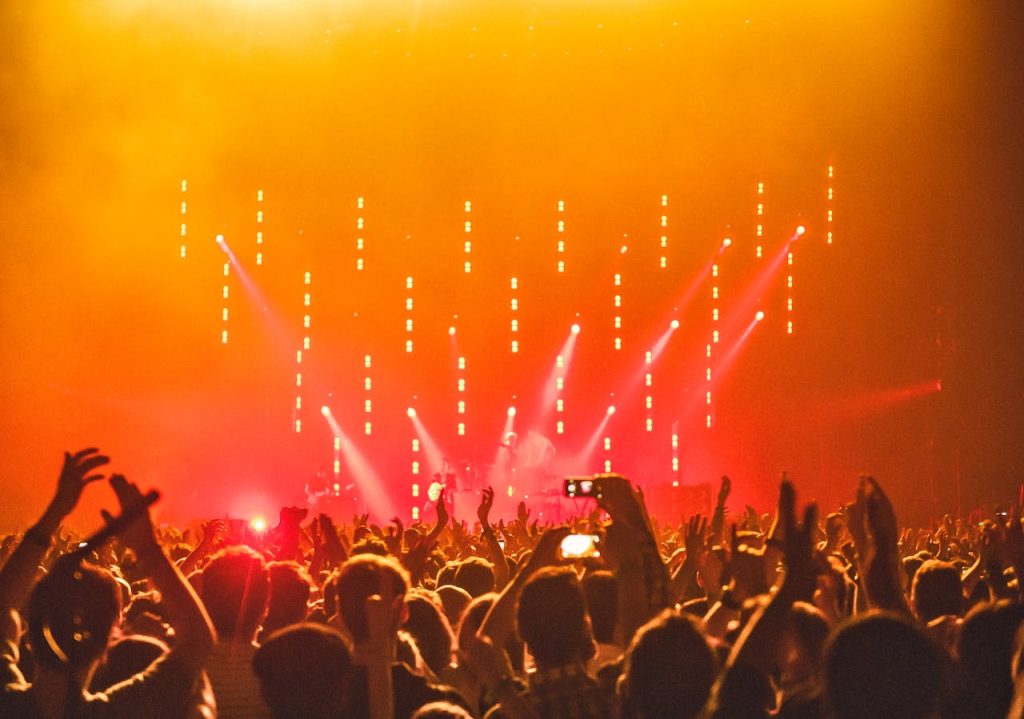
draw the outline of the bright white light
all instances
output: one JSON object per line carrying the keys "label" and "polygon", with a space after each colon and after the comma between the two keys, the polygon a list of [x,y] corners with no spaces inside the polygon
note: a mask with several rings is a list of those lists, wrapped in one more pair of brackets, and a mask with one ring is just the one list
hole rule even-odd
{"label": "bright white light", "polygon": [[607,409],[607,413],[609,416],[614,414],[616,410],[615,406],[614,405],[610,405]]}
{"label": "bright white light", "polygon": [[252,530],[258,533],[264,533],[267,529],[267,524],[266,520],[262,517],[257,516],[251,519],[250,524]]}
{"label": "bright white light", "polygon": [[574,324],[571,326],[571,330],[572,334],[579,334],[581,328],[579,324]]}
{"label": "bright white light", "polygon": [[410,406],[407,410],[407,415],[411,420],[411,418],[415,418],[417,415],[415,408],[411,407]]}
{"label": "bright white light", "polygon": [[731,246],[732,242],[731,238],[725,238],[722,243],[722,248],[727,248]]}
{"label": "bright white light", "polygon": [[755,320],[759,322],[763,320],[765,316],[764,312],[762,311],[758,311],[755,315]]}
{"label": "bright white light", "polygon": [[215,240],[218,245],[223,247],[225,243],[225,239],[223,235],[219,234],[215,236]]}
{"label": "bright white light", "polygon": [[515,417],[517,412],[516,408],[514,406],[510,406],[507,411],[507,416],[510,417]]}
{"label": "bright white light", "polygon": [[806,230],[805,226],[801,225],[799,225],[796,229],[796,235],[799,236],[805,234]]}
{"label": "bright white light", "polygon": [[455,326],[450,326],[448,330],[448,334],[453,337],[456,333],[456,329]]}
{"label": "bright white light", "polygon": [[325,405],[321,407],[321,413],[324,417],[328,417],[331,416],[331,409],[327,406]]}
{"label": "bright white light", "polygon": [[680,325],[679,321],[677,319],[673,319],[670,324],[671,329],[678,329]]}

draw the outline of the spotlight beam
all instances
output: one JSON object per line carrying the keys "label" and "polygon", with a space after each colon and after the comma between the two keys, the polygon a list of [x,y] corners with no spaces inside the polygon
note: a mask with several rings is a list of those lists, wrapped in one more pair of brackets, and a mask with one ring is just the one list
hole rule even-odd
{"label": "spotlight beam", "polygon": [[[568,374],[575,348],[579,332],[575,329],[579,325],[574,325],[559,351],[545,384],[541,407],[543,416],[541,426],[553,408],[558,395],[557,381],[559,377],[565,378]],[[558,361],[557,357],[562,357],[561,368]]]}
{"label": "spotlight beam", "polygon": [[249,274],[242,263],[237,257],[223,235],[217,235],[216,243],[226,255],[231,266],[237,275],[250,303],[264,319],[270,334],[274,341],[275,349],[284,357],[290,357],[295,340],[289,337],[289,334],[280,318],[280,313],[273,309],[269,300],[263,293],[256,282]]}
{"label": "spotlight beam", "polygon": [[[764,317],[763,312],[757,312],[739,336],[725,351],[715,366],[713,372],[713,381],[710,387],[716,389],[720,387],[723,379],[731,368],[756,327],[760,324]],[[695,412],[704,399],[703,395],[698,395],[688,402],[685,412],[687,416]]]}
{"label": "spotlight beam", "polygon": [[577,455],[577,466],[584,469],[589,466],[591,459],[599,444],[615,411],[606,411],[594,431],[590,436],[582,449]]}
{"label": "spotlight beam", "polygon": [[410,414],[410,418],[417,436],[423,449],[429,470],[434,471],[440,471],[444,458],[444,454],[440,447],[428,431],[417,413]]}
{"label": "spotlight beam", "polygon": [[384,483],[371,464],[341,427],[329,409],[327,413],[322,412],[335,438],[339,440],[341,448],[341,456],[352,479],[359,487],[365,502],[365,507],[379,518],[389,518],[396,515],[394,503],[384,488]]}

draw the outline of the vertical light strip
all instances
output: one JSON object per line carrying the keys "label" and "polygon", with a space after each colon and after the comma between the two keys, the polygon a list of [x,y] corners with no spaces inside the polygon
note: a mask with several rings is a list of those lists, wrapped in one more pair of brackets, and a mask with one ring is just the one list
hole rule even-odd
{"label": "vertical light strip", "polygon": [[365,248],[365,239],[364,235],[365,223],[365,219],[363,216],[363,212],[365,204],[363,196],[358,196],[356,202],[358,213],[356,221],[357,238],[356,239],[356,270],[360,271],[364,270],[364,259],[363,252]]}
{"label": "vertical light strip", "polygon": [[565,223],[564,215],[565,211],[565,200],[558,200],[557,205],[558,219],[556,225],[557,234],[556,253],[556,268],[558,273],[564,273],[566,265],[565,256],[566,256]]}
{"label": "vertical light strip", "polygon": [[834,166],[830,164],[827,169],[827,189],[826,198],[827,202],[826,207],[826,243],[830,246],[833,242],[833,222],[834,218],[833,213],[834,189]]}
{"label": "vertical light strip", "polygon": [[408,275],[405,280],[405,287],[406,291],[405,306],[406,313],[405,324],[406,339],[405,340],[405,353],[412,353],[413,349],[413,341],[412,336],[414,324],[413,318],[414,300],[413,294],[414,282],[413,275]]}
{"label": "vertical light strip", "polygon": [[[516,282],[515,287],[510,290],[510,305],[511,321],[514,323],[518,323],[519,302],[518,295],[518,291],[514,288],[518,287],[518,282]],[[519,339],[513,338],[511,342],[510,351],[514,354],[518,353],[519,349]]]}
{"label": "vertical light strip", "polygon": [[680,483],[679,480],[680,465],[679,458],[679,444],[678,421],[673,421],[672,427],[672,431],[670,439],[671,451],[671,469],[673,478],[672,483],[672,487],[678,487]]}
{"label": "vertical light strip", "polygon": [[517,316],[518,308],[518,300],[519,282],[518,277],[510,277],[511,305],[512,316],[510,322],[511,344],[511,353],[519,353],[519,341],[520,321]]}
{"label": "vertical light strip", "polygon": [[[704,380],[706,384],[705,395],[706,412],[705,417],[705,428],[710,428],[713,422],[712,397],[712,378],[713,366],[712,362],[713,346],[719,342],[720,333],[718,328],[721,321],[721,299],[720,270],[719,259],[715,258],[711,268],[711,283],[710,292],[712,329],[711,342],[707,344],[705,349],[706,359],[705,375]],[[727,247],[731,245],[731,238],[723,238],[722,247]]]}
{"label": "vertical light strip", "polygon": [[464,204],[464,211],[466,214],[466,218],[464,222],[464,259],[463,270],[465,274],[471,273],[472,267],[471,255],[472,249],[472,241],[471,237],[472,229],[472,219],[471,221],[472,203],[468,199]]}
{"label": "vertical light strip", "polygon": [[256,265],[260,267],[263,263],[263,242],[264,238],[263,229],[264,213],[263,209],[263,204],[264,193],[262,189],[257,189],[257,200],[258,208],[256,214],[257,231],[256,232],[256,243],[257,247],[256,258]]}
{"label": "vertical light strip", "polygon": [[794,254],[791,243],[787,258],[787,287],[786,300],[787,322],[787,335],[792,335],[794,327],[793,318],[793,274]]}
{"label": "vertical light strip", "polygon": [[[458,436],[465,436],[466,432],[466,427],[465,416],[466,408],[465,401],[462,394],[459,399],[457,407],[459,415],[456,428]],[[466,383],[465,379],[466,361],[465,356],[460,355],[457,359],[457,379],[460,392],[464,394]]]}
{"label": "vertical light strip", "polygon": [[[302,421],[301,417],[302,407],[302,362],[303,352],[301,347],[295,350],[295,432],[302,432]],[[302,287],[303,299],[309,294],[309,288],[312,283],[312,275],[307,271],[302,273]],[[309,307],[303,304],[302,311],[302,327],[304,332],[308,331],[310,323]],[[336,439],[335,454],[335,461],[338,461],[338,448]]]}
{"label": "vertical light strip", "polygon": [[[421,469],[421,454],[420,439],[414,435],[411,440],[411,448],[412,458],[410,470],[412,475],[412,480],[410,489],[412,500],[412,519],[415,521],[419,519],[419,500],[420,492],[419,477]],[[415,409],[411,407],[408,411],[410,417],[415,417]],[[413,428],[415,433],[415,424]]]}
{"label": "vertical light strip", "polygon": [[[221,344],[227,345],[229,336],[228,329],[230,288],[229,284],[231,272],[230,260],[227,254],[223,266],[222,304],[221,317],[222,324],[221,337]],[[217,244],[222,247],[224,246],[224,240],[223,235],[217,235]]]}
{"label": "vertical light strip", "polygon": [[613,319],[614,348],[616,351],[621,350],[622,343],[621,336],[622,322],[621,311],[622,275],[620,271],[613,274],[613,304],[615,308]]}
{"label": "vertical light strip", "polygon": [[663,194],[661,198],[660,235],[660,247],[659,268],[663,269],[667,268],[667,254],[668,238],[667,234],[668,218],[667,214],[668,196]]}
{"label": "vertical light strip", "polygon": [[755,237],[756,245],[755,254],[758,259],[762,258],[763,254],[764,221],[765,203],[765,184],[762,180],[757,183],[757,194],[755,208],[756,217],[755,230]]}
{"label": "vertical light strip", "polygon": [[336,495],[341,491],[339,480],[341,469],[341,437],[333,437],[333,468],[334,480],[333,489]]}
{"label": "vertical light strip", "polygon": [[565,358],[561,353],[556,358],[556,398],[555,409],[557,418],[555,428],[556,434],[563,435],[565,430],[564,418],[564,407],[565,367]]}
{"label": "vertical light strip", "polygon": [[365,372],[364,385],[364,410],[366,417],[364,424],[364,433],[369,437],[372,433],[372,423],[370,419],[370,415],[372,410],[372,389],[373,385],[372,374],[372,356],[368,354],[364,356],[364,368]]}
{"label": "vertical light strip", "polygon": [[646,393],[645,400],[645,431],[649,433],[653,431],[653,392],[652,388],[653,384],[653,374],[649,365],[646,369],[644,381]]}
{"label": "vertical light strip", "polygon": [[180,220],[180,242],[179,255],[180,259],[186,259],[187,255],[187,225],[186,221],[187,209],[187,180],[182,179],[181,183]]}

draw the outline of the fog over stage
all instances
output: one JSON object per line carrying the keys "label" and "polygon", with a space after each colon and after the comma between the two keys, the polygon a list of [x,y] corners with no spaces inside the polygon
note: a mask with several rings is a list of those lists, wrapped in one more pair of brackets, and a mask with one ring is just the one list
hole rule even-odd
{"label": "fog over stage", "polygon": [[783,469],[829,508],[858,471],[876,472],[911,516],[928,517],[1012,494],[1024,462],[1021,446],[1021,226],[1011,206],[1021,196],[1020,83],[1013,75],[1012,22],[949,2],[866,9],[854,3],[706,4],[611,2],[582,5],[553,1],[482,8],[466,3],[226,3],[215,8],[123,2],[3,11],[11,116],[4,132],[2,302],[6,498],[0,522],[15,527],[37,500],[55,449],[95,443],[126,464],[117,468],[164,489],[167,517],[276,515],[276,508],[334,490],[380,517],[410,517],[427,503],[434,474],[450,472],[467,502],[490,483],[509,508],[523,497],[539,512],[568,511],[549,497],[565,475],[615,470],[636,480],[668,515],[680,491],[732,476],[735,502],[765,506]]}

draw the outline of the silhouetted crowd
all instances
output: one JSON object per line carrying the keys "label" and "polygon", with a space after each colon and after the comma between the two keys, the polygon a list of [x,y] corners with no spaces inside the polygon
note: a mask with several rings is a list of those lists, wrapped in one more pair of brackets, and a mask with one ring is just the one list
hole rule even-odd
{"label": "silhouetted crowd", "polygon": [[[433,522],[374,524],[363,514],[343,523],[296,508],[282,508],[278,525],[264,534],[218,519],[183,529],[153,526],[148,509],[154,499],[120,474],[106,475],[107,457],[90,448],[66,456],[52,499],[31,529],[5,538],[0,549],[0,610],[3,684],[0,718],[152,717],[437,719],[474,717],[667,719],[671,717],[896,718],[1024,717],[1020,578],[1024,577],[1024,530],[1016,510],[969,522],[949,518],[922,531],[902,527],[880,483],[861,477],[843,510],[820,518],[815,505],[799,506],[794,485],[783,477],[775,511],[728,516],[729,479],[723,477],[714,512],[662,526],[647,511],[642,493],[621,476],[599,475],[595,511],[560,525],[541,525],[521,503],[514,518],[492,522],[493,490],[482,491],[475,524],[452,519],[441,496]],[[79,538],[62,526],[89,484],[107,479],[121,506],[96,536]]]}

